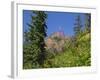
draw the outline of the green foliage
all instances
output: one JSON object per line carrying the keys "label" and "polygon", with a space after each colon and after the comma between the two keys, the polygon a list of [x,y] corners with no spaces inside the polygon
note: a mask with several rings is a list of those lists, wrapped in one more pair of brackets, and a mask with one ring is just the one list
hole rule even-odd
{"label": "green foliage", "polygon": [[44,65],[44,67],[48,67],[46,68],[53,67],[68,67],[83,66],[90,66],[91,65],[91,61],[90,46],[90,35],[88,34],[85,35],[81,37],[82,38],[77,40],[77,44],[78,46],[77,47],[73,46],[72,47],[72,42],[70,42],[70,46],[66,48],[66,51],[57,55],[56,56],[52,58],[47,60]]}
{"label": "green foliage", "polygon": [[41,11],[33,11],[34,17],[32,14],[31,19],[32,17],[31,23],[28,24],[29,28],[29,29],[26,33],[25,31],[25,35],[24,38],[25,36],[24,41],[25,39],[23,49],[24,50],[23,53],[23,58],[24,56],[23,61],[23,68],[27,69],[34,68],[42,67],[45,59],[46,59],[46,55],[45,44],[44,38],[47,36],[46,33],[47,28],[46,24],[46,20],[47,16],[45,12]]}

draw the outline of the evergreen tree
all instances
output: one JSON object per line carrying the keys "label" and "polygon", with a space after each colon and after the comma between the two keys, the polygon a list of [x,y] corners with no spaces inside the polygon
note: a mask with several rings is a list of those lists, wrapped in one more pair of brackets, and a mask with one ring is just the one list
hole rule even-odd
{"label": "evergreen tree", "polygon": [[74,31],[76,36],[80,34],[82,32],[82,28],[81,19],[80,15],[78,15],[75,20],[75,24]]}
{"label": "evergreen tree", "polygon": [[85,16],[85,28],[86,32],[90,32],[91,28],[91,15],[88,13],[86,13]]}
{"label": "evergreen tree", "polygon": [[41,11],[33,11],[33,14],[31,16],[31,22],[32,23],[28,24],[29,28],[28,32],[25,33],[24,49],[24,59],[28,59],[23,61],[25,62],[23,63],[29,63],[30,66],[31,64],[31,68],[43,67],[44,62],[46,58],[45,42],[45,37],[48,35],[46,34],[47,28],[46,22],[47,14],[45,12]]}

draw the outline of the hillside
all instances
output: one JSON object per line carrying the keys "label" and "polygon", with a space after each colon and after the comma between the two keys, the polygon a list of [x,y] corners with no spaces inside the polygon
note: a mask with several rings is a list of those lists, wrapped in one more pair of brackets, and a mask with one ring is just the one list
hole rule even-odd
{"label": "hillside", "polygon": [[[90,33],[88,33],[78,39],[77,40],[77,46],[73,46],[72,44],[73,44],[70,40],[69,44],[70,42],[70,46],[66,46],[64,51],[60,52],[60,54],[55,54],[53,55],[57,55],[52,57],[46,61],[45,62],[44,67],[68,67],[83,66],[90,66],[91,65],[91,61],[90,48]],[[66,45],[69,43],[65,43]]]}

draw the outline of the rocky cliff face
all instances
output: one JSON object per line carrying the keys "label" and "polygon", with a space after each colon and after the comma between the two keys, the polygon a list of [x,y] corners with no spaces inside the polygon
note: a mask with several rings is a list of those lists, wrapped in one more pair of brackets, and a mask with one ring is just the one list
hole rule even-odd
{"label": "rocky cliff face", "polygon": [[57,53],[64,51],[65,43],[68,38],[65,36],[63,32],[55,32],[49,36],[45,41],[46,45],[46,49],[50,51],[50,52]]}

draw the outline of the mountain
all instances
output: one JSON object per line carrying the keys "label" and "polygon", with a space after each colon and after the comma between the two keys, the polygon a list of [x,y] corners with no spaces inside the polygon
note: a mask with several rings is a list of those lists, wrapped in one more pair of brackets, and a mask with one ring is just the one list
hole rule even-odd
{"label": "mountain", "polygon": [[45,41],[46,45],[46,49],[53,53],[57,53],[62,52],[64,51],[65,43],[68,39],[69,41],[69,37],[64,35],[64,32],[62,31],[57,31],[59,32],[55,32],[51,34],[51,35],[47,37]]}

